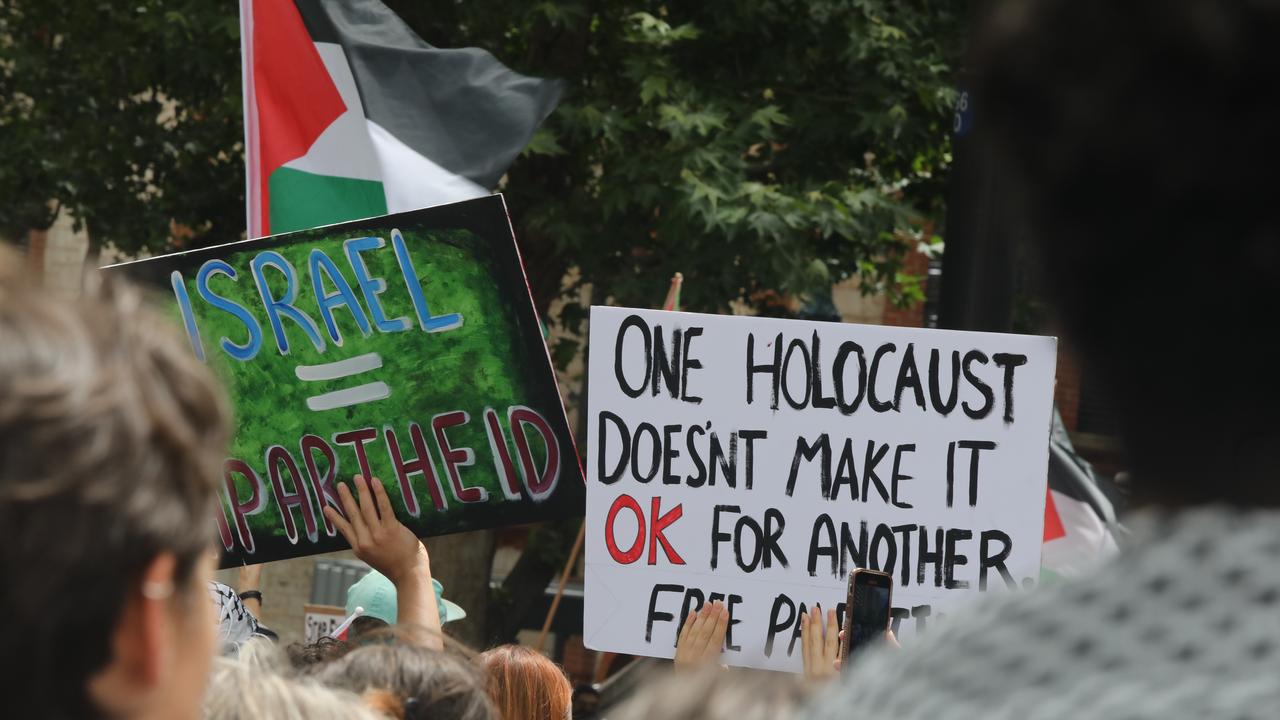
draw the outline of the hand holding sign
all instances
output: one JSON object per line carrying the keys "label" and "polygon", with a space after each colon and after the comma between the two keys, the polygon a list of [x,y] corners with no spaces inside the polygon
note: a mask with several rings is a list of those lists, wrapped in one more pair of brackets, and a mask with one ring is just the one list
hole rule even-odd
{"label": "hand holding sign", "polygon": [[411,531],[397,520],[382,482],[374,477],[370,483],[358,474],[354,479],[360,498],[358,504],[345,484],[339,485],[338,492],[346,517],[330,506],[324,508],[325,515],[338,529],[351,545],[355,555],[398,585],[416,571],[424,567],[429,570],[429,557],[425,547]]}
{"label": "hand holding sign", "polygon": [[721,601],[704,604],[700,610],[690,612],[683,625],[677,643],[674,664],[678,666],[693,666],[713,662],[719,657],[725,641],[729,623],[729,612]]}
{"label": "hand holding sign", "polygon": [[345,516],[334,508],[326,506],[323,513],[350,544],[356,556],[392,581],[397,590],[397,625],[420,628],[428,630],[423,645],[443,650],[439,617],[431,575],[429,556],[423,543],[396,517],[385,489],[380,480],[373,478],[368,483],[358,474],[354,479],[360,499],[358,504],[345,484],[339,484],[338,492]]}
{"label": "hand holding sign", "polygon": [[837,663],[840,643],[840,632],[835,608],[827,610],[825,628],[823,622],[823,615],[820,607],[815,607],[801,616],[801,634],[804,675],[811,680],[825,681],[837,673],[839,667]]}

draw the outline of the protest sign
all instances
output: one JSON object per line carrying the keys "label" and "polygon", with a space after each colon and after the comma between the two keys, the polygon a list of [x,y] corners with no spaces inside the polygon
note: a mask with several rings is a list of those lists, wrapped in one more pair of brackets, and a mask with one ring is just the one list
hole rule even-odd
{"label": "protest sign", "polygon": [[588,648],[670,658],[681,620],[704,601],[723,599],[731,615],[724,662],[775,670],[801,670],[799,617],[816,603],[843,614],[848,573],[857,566],[885,570],[894,578],[892,625],[905,643],[942,615],[986,592],[1013,592],[1034,584],[1039,574],[1056,349],[1054,338],[854,325],[595,307],[590,320],[589,431],[584,639]]}
{"label": "protest sign", "polygon": [[236,425],[217,517],[225,565],[266,561],[342,549],[347,544],[320,511],[325,504],[337,506],[336,484],[359,474],[382,480],[398,516],[420,536],[431,535],[571,516],[582,512],[583,486],[574,446],[502,198],[493,197],[164,256],[106,268],[164,288],[173,312],[187,332],[193,352],[224,378],[233,402]]}
{"label": "protest sign", "polygon": [[310,604],[304,604],[304,643],[309,644],[317,642],[322,638],[331,635],[336,629],[340,627],[347,616],[345,608],[337,606]]}

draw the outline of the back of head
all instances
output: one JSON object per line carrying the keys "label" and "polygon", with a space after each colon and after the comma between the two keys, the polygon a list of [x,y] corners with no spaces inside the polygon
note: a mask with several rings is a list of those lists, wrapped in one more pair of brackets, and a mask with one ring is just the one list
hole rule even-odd
{"label": "back of head", "polygon": [[974,42],[974,133],[1008,165],[1020,193],[1016,204],[1037,247],[1065,330],[1115,403],[1138,483],[1150,500],[1179,504],[1217,500],[1253,504],[1280,504],[1280,485],[1258,481],[1280,471],[1280,416],[1273,411],[1280,389],[1274,355],[1260,338],[1280,312],[1280,217],[1275,213],[1273,172],[1280,158],[1280,106],[1268,90],[1280,76],[1280,56],[1273,47],[1280,32],[1280,4],[1273,0],[1138,0],[1013,0],[997,3]]}
{"label": "back of head", "polygon": [[636,693],[616,714],[610,713],[611,720],[769,720],[788,720],[799,717],[804,701],[812,695],[813,688],[804,684],[800,676],[783,673],[743,670],[725,671],[718,667],[711,666],[675,673],[661,673],[645,683],[643,691]]}
{"label": "back of head", "polygon": [[327,685],[362,694],[372,691],[388,691],[404,705],[404,720],[433,720],[440,717],[455,720],[494,720],[496,716],[485,690],[484,679],[478,668],[458,651],[435,651],[397,640],[393,634],[381,640],[356,648],[317,671],[316,676]]}
{"label": "back of head", "polygon": [[351,649],[347,641],[324,636],[311,643],[291,643],[286,649],[288,658],[295,671],[306,672],[320,667],[339,658]]}
{"label": "back of head", "polygon": [[142,573],[159,554],[173,554],[175,582],[186,583],[212,546],[215,495],[229,424],[225,401],[210,372],[194,358],[169,321],[145,308],[137,290],[91,275],[79,300],[61,300],[24,280],[19,262],[0,252],[0,555],[0,616],[6,625],[0,635],[0,662],[5,668],[5,710],[16,718],[94,715],[85,682],[107,665],[112,656],[111,636],[127,600],[143,588]]}
{"label": "back of head", "polygon": [[560,667],[540,653],[520,645],[502,645],[481,654],[481,660],[488,674],[489,694],[497,707],[502,720],[562,720],[569,717],[572,703],[572,688],[564,672]]}
{"label": "back of head", "polygon": [[243,646],[239,659],[219,658],[215,660],[205,697],[204,720],[377,720],[382,717],[364,704],[355,694],[322,686],[313,680],[291,678],[283,674],[288,664],[275,648],[265,641],[253,640]]}

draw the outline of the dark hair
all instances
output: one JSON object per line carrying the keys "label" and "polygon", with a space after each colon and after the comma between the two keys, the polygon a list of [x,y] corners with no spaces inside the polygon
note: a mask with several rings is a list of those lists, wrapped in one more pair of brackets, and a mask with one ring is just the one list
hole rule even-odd
{"label": "dark hair", "polygon": [[384,630],[391,626],[383,619],[370,616],[361,616],[354,619],[351,624],[348,631],[348,637],[354,642],[371,633]]}
{"label": "dark hair", "polygon": [[[140,293],[126,285],[90,274],[78,300],[62,300],[24,280],[20,263],[0,253],[0,532],[0,613],[5,629],[0,635],[0,653],[5,669],[5,710],[15,717],[95,716],[85,684],[110,661],[112,637],[127,597],[141,592],[141,574],[157,555],[167,552],[175,555],[177,580],[184,583],[214,538],[215,484],[218,480],[230,423],[225,400],[211,373],[195,359],[168,319],[144,307]],[[198,601],[207,602],[201,585]]]}
{"label": "dark hair", "polygon": [[352,648],[348,642],[325,636],[311,643],[291,643],[286,649],[287,656],[292,667],[297,671],[304,672],[317,668],[346,654]]}
{"label": "dark hair", "polygon": [[482,672],[463,651],[453,646],[443,651],[431,650],[398,640],[394,632],[383,633],[382,642],[373,642],[378,633],[367,636],[364,646],[353,649],[342,657],[320,668],[315,674],[326,684],[360,693],[381,690],[390,692],[403,704],[404,720],[433,720],[440,717],[455,720],[494,720],[498,717],[488,697]]}
{"label": "dark hair", "polygon": [[1280,471],[1280,374],[1257,334],[1273,326],[1280,310],[1280,220],[1275,211],[1274,169],[1280,165],[1280,106],[1267,90],[1280,75],[1280,4],[1269,0],[1017,0],[999,3],[978,32],[973,51],[975,139],[1005,163],[1020,191],[1015,204],[1036,244],[1061,322],[1115,405],[1140,491],[1149,499],[1174,505],[1220,500],[1244,504],[1279,504],[1280,488],[1269,479]]}

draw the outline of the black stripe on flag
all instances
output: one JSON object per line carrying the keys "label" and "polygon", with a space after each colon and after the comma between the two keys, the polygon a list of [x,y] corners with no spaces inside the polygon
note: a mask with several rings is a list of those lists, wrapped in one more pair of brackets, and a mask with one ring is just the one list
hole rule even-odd
{"label": "black stripe on flag", "polygon": [[425,42],[380,0],[294,0],[313,41],[335,43],[342,47],[357,83],[366,117],[436,164],[491,190],[541,123],[555,109],[565,85],[560,81],[527,77],[510,70],[488,52],[477,48],[439,49]]}

